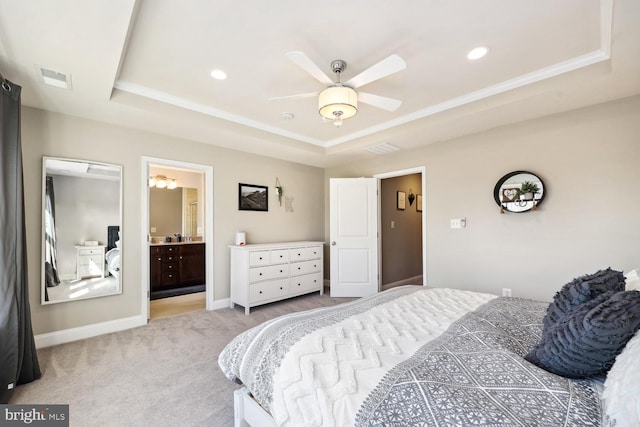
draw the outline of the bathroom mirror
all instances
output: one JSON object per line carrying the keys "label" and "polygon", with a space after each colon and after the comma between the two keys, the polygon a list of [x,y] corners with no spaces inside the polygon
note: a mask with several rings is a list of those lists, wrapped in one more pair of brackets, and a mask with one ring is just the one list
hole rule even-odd
{"label": "bathroom mirror", "polygon": [[82,160],[48,157],[43,157],[42,203],[42,304],[58,303],[118,294],[122,293],[120,264],[122,205],[122,166]]}
{"label": "bathroom mirror", "polygon": [[184,187],[177,187],[173,189],[159,188],[149,188],[149,211],[150,227],[149,234],[154,240],[163,241],[167,237],[174,238],[177,233],[184,237],[196,237],[199,235],[198,230],[198,192],[197,188]]}
{"label": "bathroom mirror", "polygon": [[545,188],[541,179],[536,175],[527,171],[514,171],[503,176],[496,184],[494,188],[494,199],[501,209],[501,214],[505,211],[512,212],[524,212],[536,209],[542,202],[545,196]]}

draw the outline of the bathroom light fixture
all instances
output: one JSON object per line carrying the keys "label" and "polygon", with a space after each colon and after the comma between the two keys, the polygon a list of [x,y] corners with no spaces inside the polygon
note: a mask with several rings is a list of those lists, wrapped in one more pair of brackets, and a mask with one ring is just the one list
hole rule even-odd
{"label": "bathroom light fixture", "polygon": [[177,188],[177,181],[172,178],[168,178],[163,175],[157,175],[153,177],[149,177],[149,187],[173,189]]}

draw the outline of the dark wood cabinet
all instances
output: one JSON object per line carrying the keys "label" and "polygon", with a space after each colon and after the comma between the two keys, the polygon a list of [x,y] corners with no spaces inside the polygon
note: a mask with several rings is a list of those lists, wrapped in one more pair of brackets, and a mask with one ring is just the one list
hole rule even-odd
{"label": "dark wood cabinet", "polygon": [[184,243],[182,244],[168,244],[154,245],[150,246],[150,283],[152,292],[163,290],[203,284],[205,283],[205,243]]}

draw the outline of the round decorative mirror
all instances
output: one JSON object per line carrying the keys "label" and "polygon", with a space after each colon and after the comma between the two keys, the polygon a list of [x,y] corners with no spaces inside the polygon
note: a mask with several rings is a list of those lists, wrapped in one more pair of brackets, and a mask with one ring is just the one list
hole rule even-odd
{"label": "round decorative mirror", "polygon": [[501,214],[505,211],[518,213],[532,210],[536,210],[545,197],[545,191],[543,181],[536,175],[527,171],[514,171],[503,176],[497,183],[494,189],[494,199],[499,206]]}

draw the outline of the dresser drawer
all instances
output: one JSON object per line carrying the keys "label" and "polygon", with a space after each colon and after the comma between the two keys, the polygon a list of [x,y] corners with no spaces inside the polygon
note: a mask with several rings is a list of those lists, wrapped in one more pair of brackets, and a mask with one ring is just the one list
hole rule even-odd
{"label": "dresser drawer", "polygon": [[249,279],[250,283],[272,279],[288,277],[289,275],[289,264],[283,264],[281,265],[273,265],[262,267],[257,267],[249,269]]}
{"label": "dresser drawer", "polygon": [[320,290],[322,283],[322,279],[320,273],[316,273],[312,274],[293,277],[291,278],[290,287],[291,293],[295,294],[300,293],[305,293]]}
{"label": "dresser drawer", "polygon": [[270,265],[270,255],[269,251],[251,251],[249,254],[249,264],[251,267],[256,266]]}
{"label": "dresser drawer", "polygon": [[321,271],[320,270],[321,264],[320,260],[313,260],[309,261],[305,261],[293,263],[291,265],[291,276],[303,275]]}
{"label": "dresser drawer", "polygon": [[315,246],[313,247],[307,247],[295,248],[291,249],[291,261],[294,262],[300,260],[320,259],[322,252],[322,246]]}
{"label": "dresser drawer", "polygon": [[277,264],[288,263],[290,259],[289,253],[289,249],[280,249],[276,250],[271,250],[270,252],[270,256],[271,264]]}
{"label": "dresser drawer", "polygon": [[96,248],[91,249],[85,248],[87,249],[83,248],[82,249],[78,249],[77,255],[80,256],[85,256],[98,255],[100,256],[105,253],[104,249]]}
{"label": "dresser drawer", "polygon": [[93,255],[95,256],[87,255],[81,255],[77,257],[77,262],[79,266],[100,265],[102,264],[103,259],[102,255]]}
{"label": "dresser drawer", "polygon": [[249,303],[256,303],[267,300],[276,299],[281,299],[285,297],[289,294],[289,288],[288,279],[284,279],[280,280],[276,280],[249,285]]}

